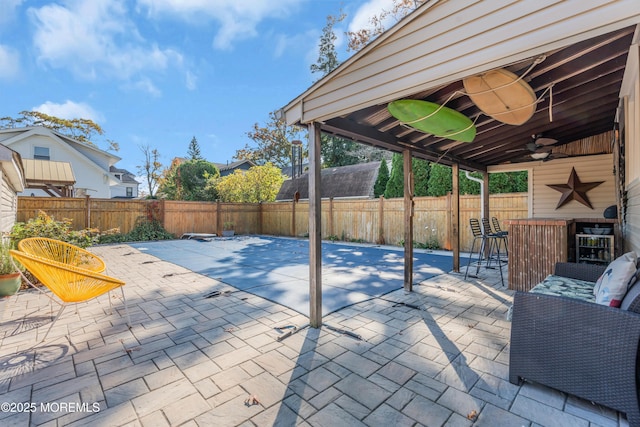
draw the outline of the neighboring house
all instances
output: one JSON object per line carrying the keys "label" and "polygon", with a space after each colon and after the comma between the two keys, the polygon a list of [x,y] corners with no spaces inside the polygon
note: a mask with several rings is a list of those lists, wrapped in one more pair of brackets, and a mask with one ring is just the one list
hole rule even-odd
{"label": "neighboring house", "polygon": [[139,182],[135,179],[135,175],[125,169],[121,169],[111,166],[110,168],[112,185],[111,186],[111,198],[138,198],[138,190]]}
{"label": "neighboring house", "polygon": [[18,153],[0,144],[0,173],[1,177],[0,184],[0,232],[5,233],[10,231],[16,221],[17,211],[17,193],[21,191],[25,188],[25,176],[21,158]]}
{"label": "neighboring house", "polygon": [[[235,162],[229,163],[220,163],[212,162],[219,171],[221,177],[229,175],[235,172],[235,170],[241,170],[246,171],[257,164],[249,160],[240,160]],[[187,161],[188,159],[180,157],[177,157],[172,160],[171,164],[171,168],[181,164],[182,163]]]}
{"label": "neighboring house", "polygon": [[[131,197],[138,197],[138,184],[130,173],[114,166],[121,158],[96,147],[78,141],[43,126],[30,127],[6,129],[0,129],[0,142],[20,154],[23,159],[31,159],[45,162],[50,161],[70,164],[75,182],[72,195],[79,197],[87,195],[96,198]],[[53,195],[40,188],[34,188],[28,187],[18,195],[48,196]]]}
{"label": "neighboring house", "polygon": [[217,168],[218,168],[220,172],[220,176],[226,176],[232,174],[237,170],[241,170],[246,171],[252,167],[257,165],[255,163],[249,160],[240,160],[235,162],[223,164],[219,163],[214,163]]}
{"label": "neighboring house", "polygon": [[[296,166],[296,174],[300,173],[300,169],[302,174],[308,173],[307,172],[309,167],[309,163],[304,163],[300,166]],[[288,177],[292,177],[293,175],[293,168],[292,166],[288,166],[286,167],[281,169],[283,175],[287,176]]]}
{"label": "neighboring house", "polygon": [[[380,165],[380,161],[337,167],[327,168],[321,170],[321,197],[326,198],[369,198],[373,197],[375,183],[377,178]],[[284,181],[276,198],[276,201],[284,201],[296,199],[296,192],[298,192],[298,199],[308,199],[308,182],[309,178],[307,173],[303,173],[301,176]]]}

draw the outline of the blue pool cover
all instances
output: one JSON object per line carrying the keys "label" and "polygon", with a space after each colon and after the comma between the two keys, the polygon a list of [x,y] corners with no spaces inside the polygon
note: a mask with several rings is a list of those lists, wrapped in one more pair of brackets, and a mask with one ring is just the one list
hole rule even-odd
{"label": "blue pool cover", "polygon": [[[232,238],[216,238],[133,243],[132,247],[161,259],[184,267],[190,270],[221,281],[236,288],[265,298],[307,315],[309,314],[309,240],[263,236],[237,236]],[[323,316],[347,306],[381,296],[403,287],[404,273],[404,251],[400,248],[381,247],[374,245],[357,245],[322,242],[322,294]],[[452,270],[453,258],[450,254],[438,254],[426,251],[414,251],[414,284],[429,278]],[[466,265],[466,258],[460,263]]]}

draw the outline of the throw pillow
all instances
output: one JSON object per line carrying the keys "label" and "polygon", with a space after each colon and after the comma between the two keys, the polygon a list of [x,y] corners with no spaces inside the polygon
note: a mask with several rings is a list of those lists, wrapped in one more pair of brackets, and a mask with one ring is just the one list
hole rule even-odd
{"label": "throw pillow", "polygon": [[608,265],[605,271],[595,284],[594,291],[596,298],[596,303],[616,307],[620,307],[623,298],[629,288],[636,281],[636,268],[637,256],[635,252],[629,252],[614,260]]}

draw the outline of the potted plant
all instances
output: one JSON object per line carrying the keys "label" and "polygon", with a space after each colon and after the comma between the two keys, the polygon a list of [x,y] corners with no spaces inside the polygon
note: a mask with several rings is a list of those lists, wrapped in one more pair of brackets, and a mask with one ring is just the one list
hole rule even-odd
{"label": "potted plant", "polygon": [[13,262],[9,251],[11,248],[9,242],[2,240],[4,241],[0,241],[0,297],[4,297],[14,295],[19,290],[22,281],[20,273]]}
{"label": "potted plant", "polygon": [[234,226],[235,224],[231,221],[227,221],[223,223],[223,227],[222,236],[225,237],[229,237],[234,236]]}

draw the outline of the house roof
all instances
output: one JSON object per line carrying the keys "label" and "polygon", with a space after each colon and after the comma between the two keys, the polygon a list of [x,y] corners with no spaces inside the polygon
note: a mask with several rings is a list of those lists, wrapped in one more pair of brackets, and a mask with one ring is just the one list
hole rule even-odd
{"label": "house roof", "polygon": [[[373,196],[373,189],[381,161],[372,162],[339,167],[327,168],[321,170],[321,197],[328,198],[334,198],[357,197],[368,198]],[[289,179],[284,181],[276,198],[277,201],[292,200],[295,198],[295,193],[298,192],[301,199],[308,199],[308,175],[306,173],[294,179]]]}
{"label": "house roof", "polygon": [[98,153],[104,156],[109,157],[111,162],[114,163],[122,159],[120,157],[101,149],[94,145],[92,145],[78,141],[70,137],[44,126],[27,126],[29,127],[0,129],[0,133],[18,133],[20,134],[13,138],[20,139],[25,136],[24,134],[41,134],[51,133],[76,148],[84,149]]}
{"label": "house roof", "polygon": [[23,190],[25,186],[25,173],[21,157],[18,153],[1,144],[0,145],[0,165],[9,182],[14,189],[18,192]]}
{"label": "house roof", "polygon": [[49,161],[34,159],[23,159],[26,180],[28,187],[33,188],[34,185],[50,184],[55,185],[72,185],[76,182],[70,162]]}
{"label": "house roof", "polygon": [[67,197],[71,196],[72,188],[76,181],[71,164],[67,162],[51,161],[35,159],[22,159],[25,172],[26,187],[33,189],[41,189],[49,194],[53,196]]}
{"label": "house roof", "polygon": [[135,184],[139,184],[139,182],[135,179],[135,175],[125,169],[122,169],[111,166],[110,168],[110,172],[113,173],[117,173],[122,174],[121,182],[126,183]]}
{"label": "house roof", "polygon": [[242,159],[244,160],[240,160],[230,163],[214,163],[214,164],[219,170],[220,171],[232,170],[244,165],[247,165],[248,167],[252,167],[256,165],[255,163],[250,160]]}
{"label": "house roof", "polygon": [[[319,123],[323,132],[399,152],[409,148],[415,156],[449,165],[457,163],[464,169],[485,171],[490,166],[531,160],[527,146],[534,134],[557,140],[560,145],[601,134],[614,129],[625,68],[628,61],[637,61],[637,52],[629,56],[630,47],[636,42],[636,26],[640,21],[640,2],[629,0],[608,2],[464,2],[428,1],[284,107],[281,113],[289,124]],[[521,126],[507,125],[484,114],[464,92],[463,79],[501,67],[520,76],[529,71],[524,78],[539,98],[534,116]],[[400,99],[420,99],[447,106],[474,120],[478,132],[472,143],[465,143],[427,134],[401,123],[388,112],[387,103]]]}

